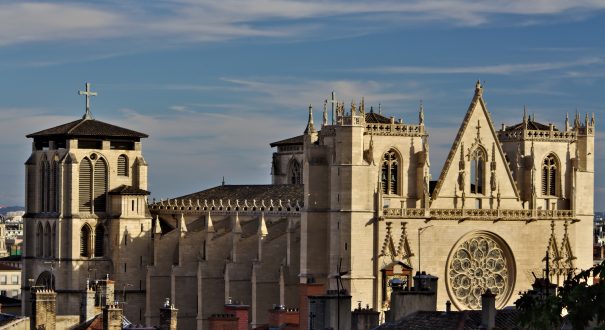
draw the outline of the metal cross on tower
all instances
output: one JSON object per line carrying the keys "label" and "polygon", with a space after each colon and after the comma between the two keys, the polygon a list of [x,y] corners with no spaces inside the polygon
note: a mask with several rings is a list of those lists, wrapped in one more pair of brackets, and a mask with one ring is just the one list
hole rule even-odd
{"label": "metal cross on tower", "polygon": [[78,95],[85,95],[86,101],[86,111],[84,117],[83,115],[83,119],[93,119],[90,109],[90,98],[93,96],[97,96],[97,93],[90,90],[90,83],[86,82],[85,85],[85,91],[78,91]]}

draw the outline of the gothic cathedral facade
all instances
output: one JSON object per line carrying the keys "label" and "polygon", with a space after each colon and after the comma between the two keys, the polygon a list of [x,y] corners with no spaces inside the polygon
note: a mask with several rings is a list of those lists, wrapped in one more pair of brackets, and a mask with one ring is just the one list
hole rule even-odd
{"label": "gothic cathedral facade", "polygon": [[495,128],[484,101],[482,85],[478,84],[438,180],[431,180],[429,140],[422,107],[416,124],[407,123],[365,108],[364,101],[347,109],[334,99],[331,119],[325,102],[322,121],[316,129],[311,108],[304,134],[273,143],[272,184],[263,185],[223,185],[168,200],[147,202],[147,166],[141,152],[141,141],[146,135],[87,118],[29,135],[34,140],[32,155],[26,163],[27,210],[24,279],[33,279],[32,285],[53,285],[58,292],[60,311],[71,315],[87,279],[107,273],[127,295],[126,317],[155,325],[159,316],[156,311],[166,296],[179,308],[179,327],[204,329],[211,314],[221,313],[225,303],[249,305],[251,327],[267,324],[267,311],[277,305],[299,309],[301,329],[307,329],[307,297],[344,287],[353,299],[382,312],[389,308],[390,280],[397,278],[408,284],[414,272],[423,271],[439,277],[438,308],[443,310],[448,299],[458,309],[479,309],[481,294],[488,289],[495,293],[498,308],[513,304],[519,292],[530,288],[534,278],[543,274],[545,254],[549,255],[552,282],[561,282],[569,273],[592,266],[592,238],[594,179],[594,117],[581,120],[578,114],[559,130],[554,124],[543,125],[525,114],[519,124]]}

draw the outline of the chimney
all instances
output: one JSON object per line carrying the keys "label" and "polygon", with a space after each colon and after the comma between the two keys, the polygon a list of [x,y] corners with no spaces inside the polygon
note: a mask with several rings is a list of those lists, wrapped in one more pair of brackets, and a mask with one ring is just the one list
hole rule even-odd
{"label": "chimney", "polygon": [[485,330],[490,330],[494,329],[495,325],[496,310],[495,305],[495,296],[489,289],[481,296],[482,310],[482,328],[487,329]]}
{"label": "chimney", "polygon": [[36,288],[32,293],[32,313],[30,321],[31,329],[55,330],[56,320],[56,294],[53,290],[42,288]]}
{"label": "chimney", "polygon": [[80,318],[80,323],[84,323],[84,322],[93,318],[97,313],[95,307],[95,296],[96,292],[92,288],[87,280],[85,289],[82,293],[81,301]]}
{"label": "chimney", "polygon": [[223,307],[226,314],[232,314],[238,319],[237,326],[234,330],[248,330],[249,312],[249,306],[247,305],[236,303],[231,304],[227,304]]}
{"label": "chimney", "polygon": [[170,303],[170,299],[166,298],[164,305],[160,309],[160,319],[159,330],[177,330],[177,314],[178,310]]}
{"label": "chimney", "polygon": [[116,304],[111,304],[103,307],[103,330],[122,330],[122,324],[123,312],[121,308]]}
{"label": "chimney", "polygon": [[97,281],[96,289],[98,302],[98,306],[102,307],[104,306],[113,304],[115,300],[115,293],[114,295],[115,287],[115,282],[109,279],[109,275],[107,275],[106,279]]}

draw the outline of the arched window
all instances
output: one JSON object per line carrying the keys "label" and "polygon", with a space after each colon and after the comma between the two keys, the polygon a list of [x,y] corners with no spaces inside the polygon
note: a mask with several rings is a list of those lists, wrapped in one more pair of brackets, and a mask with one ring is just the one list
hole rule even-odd
{"label": "arched window", "polygon": [[289,182],[292,184],[301,184],[303,183],[302,178],[302,172],[300,164],[296,160],[292,160],[290,164],[289,173]]}
{"label": "arched window", "polygon": [[122,155],[119,156],[117,162],[117,175],[120,176],[128,176],[128,160],[127,156],[122,154]]}
{"label": "arched window", "polygon": [[47,223],[45,227],[44,234],[44,256],[46,257],[50,257],[51,255],[51,242],[52,238],[51,233],[51,228],[49,223]]}
{"label": "arched window", "polygon": [[91,213],[92,211],[92,205],[91,201],[92,197],[92,163],[89,158],[84,158],[81,162],[79,172],[79,211]]}
{"label": "arched window", "polygon": [[53,274],[48,271],[43,271],[38,277],[35,283],[36,286],[42,286],[46,288],[53,289],[54,291],[55,285],[55,279]]}
{"label": "arched window", "polygon": [[471,155],[471,163],[470,168],[471,172],[470,176],[471,188],[471,193],[478,194],[484,194],[485,170],[485,166],[486,154],[482,148],[476,148]]}
{"label": "arched window", "polygon": [[388,152],[384,154],[382,162],[381,175],[382,192],[385,194],[399,194],[399,169],[400,163],[399,158],[397,152],[393,150],[389,150]]}
{"label": "arched window", "polygon": [[95,231],[95,237],[94,256],[97,257],[102,257],[104,254],[104,235],[105,233],[104,228],[102,224],[100,224],[96,226]]}
{"label": "arched window", "polygon": [[556,196],[557,190],[557,179],[558,163],[556,158],[554,154],[550,154],[544,159],[542,169],[542,194],[545,195]]}
{"label": "arched window", "polygon": [[94,213],[102,213],[106,212],[107,189],[108,185],[107,178],[107,164],[104,159],[100,158],[94,165],[93,194],[94,206]]}
{"label": "arched window", "polygon": [[45,212],[49,211],[49,205],[50,195],[49,191],[50,185],[50,166],[45,154],[43,156],[40,165],[40,169],[39,182],[40,184],[38,192],[39,192],[40,211]]}
{"label": "arched window", "polygon": [[56,249],[56,223],[53,223],[52,227],[51,238],[51,256],[55,257],[57,256]]}
{"label": "arched window", "polygon": [[57,155],[55,155],[55,158],[53,162],[53,167],[52,176],[53,186],[52,188],[53,192],[52,207],[52,211],[58,212],[60,209],[60,180],[59,176],[60,170],[59,160]]}
{"label": "arched window", "polygon": [[43,244],[44,238],[43,227],[41,223],[38,223],[36,233],[36,244],[35,249],[37,258],[38,257],[42,257],[43,255]]}
{"label": "arched window", "polygon": [[89,257],[90,255],[90,245],[91,229],[89,225],[85,224],[81,229],[80,238],[80,255],[83,257]]}

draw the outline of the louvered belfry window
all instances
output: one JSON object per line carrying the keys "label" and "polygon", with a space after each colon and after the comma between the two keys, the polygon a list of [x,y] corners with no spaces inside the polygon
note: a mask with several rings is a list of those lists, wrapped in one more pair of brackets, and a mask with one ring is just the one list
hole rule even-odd
{"label": "louvered belfry window", "polygon": [[91,213],[92,211],[91,196],[92,198],[92,163],[88,158],[84,158],[81,162],[80,166],[79,175],[79,211]]}
{"label": "louvered belfry window", "polygon": [[544,159],[542,169],[542,194],[545,195],[556,196],[556,185],[557,171],[558,169],[556,157],[552,154],[550,154]]}
{"label": "louvered belfry window", "polygon": [[105,231],[103,225],[100,224],[96,226],[95,231],[95,248],[94,253],[95,257],[102,257],[104,254],[104,237]]}
{"label": "louvered belfry window", "polygon": [[121,155],[118,157],[117,166],[117,174],[120,176],[128,176],[128,159],[126,155]]}
{"label": "louvered belfry window", "polygon": [[94,209],[94,213],[103,213],[106,211],[107,187],[108,186],[107,179],[107,164],[104,159],[100,158],[95,164],[94,169],[93,187]]}
{"label": "louvered belfry window", "polygon": [[81,230],[80,239],[80,255],[84,257],[88,257],[90,252],[89,246],[91,231],[89,226],[88,225],[84,225]]}
{"label": "louvered belfry window", "polygon": [[484,194],[484,188],[485,166],[486,155],[482,148],[478,148],[474,150],[471,156],[471,163],[470,168],[471,172],[470,176],[471,182],[471,193],[476,194]]}
{"label": "louvered belfry window", "polygon": [[381,172],[381,176],[382,192],[385,194],[399,194],[399,161],[398,154],[393,150],[389,150],[383,157]]}
{"label": "louvered belfry window", "polygon": [[84,158],[80,165],[79,201],[80,199],[79,208],[80,212],[97,213],[102,213],[106,212],[107,204],[108,176],[108,168],[107,163],[103,158],[99,158],[93,165],[92,161],[88,158]]}
{"label": "louvered belfry window", "polygon": [[302,171],[299,163],[295,160],[294,159],[291,163],[290,168],[290,183],[293,184],[302,184]]}

